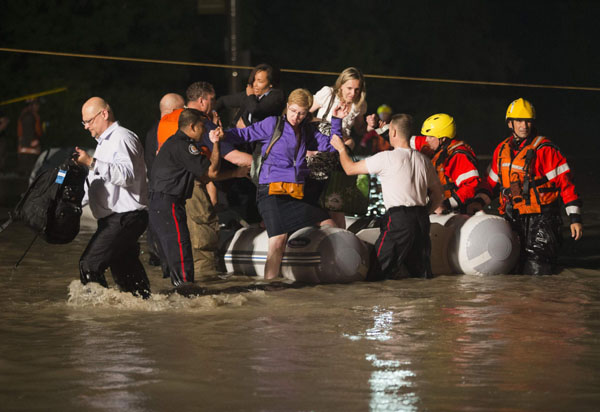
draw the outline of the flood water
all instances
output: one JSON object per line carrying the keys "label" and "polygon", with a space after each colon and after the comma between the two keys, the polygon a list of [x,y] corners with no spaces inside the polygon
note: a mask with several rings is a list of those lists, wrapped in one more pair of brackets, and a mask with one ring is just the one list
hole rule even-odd
{"label": "flood water", "polygon": [[[485,276],[461,275],[438,276],[432,280],[409,279],[370,283],[289,287],[281,280],[273,284],[245,276],[213,277],[201,281],[202,296],[185,297],[172,293],[169,281],[162,278],[159,269],[147,265],[147,255],[142,256],[155,294],[147,301],[93,284],[83,287],[78,280],[78,260],[93,230],[87,228],[69,245],[49,245],[39,239],[17,269],[13,267],[33,238],[32,231],[16,222],[0,235],[0,411],[457,411],[600,411],[600,193],[597,177],[579,174],[595,185],[584,187],[584,237],[580,242],[566,241],[560,261],[565,267],[558,275],[539,277],[511,275]],[[248,291],[242,287],[255,285],[258,290]]]}
{"label": "flood water", "polygon": [[[15,223],[0,236],[0,409],[8,411],[54,410],[67,411],[166,411],[229,410],[252,411],[537,411],[598,410],[600,403],[600,270],[573,266],[552,277],[448,275],[428,280],[402,280],[223,293],[215,293],[220,289],[255,284],[259,280],[240,276],[208,279],[200,284],[208,289],[205,296],[187,297],[166,293],[170,287],[157,268],[147,266],[155,294],[147,301],[94,285],[82,287],[77,278],[77,260],[92,232],[88,229],[69,245],[48,245],[39,239],[17,270],[13,267],[34,235],[25,227]],[[570,259],[582,251],[573,248]],[[582,243],[577,247],[595,247]]]}

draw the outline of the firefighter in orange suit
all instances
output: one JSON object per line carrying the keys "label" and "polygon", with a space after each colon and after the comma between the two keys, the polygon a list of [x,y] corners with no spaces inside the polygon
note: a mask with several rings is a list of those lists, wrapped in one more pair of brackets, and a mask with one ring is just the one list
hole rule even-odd
{"label": "firefighter in orange suit", "polygon": [[412,136],[410,143],[411,147],[429,156],[436,170],[444,191],[444,200],[441,207],[443,212],[455,212],[472,214],[476,211],[482,209],[489,201],[490,193],[484,189],[477,167],[477,158],[472,148],[461,140],[454,140],[456,133],[456,126],[453,117],[447,114],[439,113],[431,116],[424,121],[420,136]]}
{"label": "firefighter in orange suit", "polygon": [[499,211],[513,226],[519,235],[521,242],[521,257],[519,265],[516,269],[517,273],[542,275],[555,273],[558,253],[562,240],[561,232],[560,199],[565,206],[570,222],[571,236],[577,241],[582,235],[581,200],[574,187],[570,168],[559,148],[544,136],[539,136],[534,126],[535,110],[529,101],[519,98],[509,105],[506,114],[507,125],[512,131],[512,135],[500,143],[494,152],[488,179],[489,184],[500,197]]}

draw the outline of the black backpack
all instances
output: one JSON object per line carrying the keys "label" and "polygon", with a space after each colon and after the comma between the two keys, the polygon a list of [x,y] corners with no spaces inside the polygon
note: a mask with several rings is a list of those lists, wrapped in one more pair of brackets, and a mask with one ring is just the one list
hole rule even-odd
{"label": "black backpack", "polygon": [[285,121],[283,116],[277,116],[277,120],[274,129],[273,134],[270,140],[264,155],[263,157],[262,152],[263,144],[256,143],[252,155],[253,159],[252,160],[251,169],[249,173],[251,181],[257,186],[258,186],[260,172],[264,162],[267,158],[273,146],[280,138],[282,134],[285,125]]}
{"label": "black backpack", "polygon": [[22,221],[31,228],[40,236],[49,243],[56,244],[70,243],[79,233],[80,225],[80,218],[82,213],[81,204],[85,192],[84,186],[88,173],[88,169],[78,164],[70,157],[58,167],[41,172],[30,185],[11,214],[11,219],[15,221]]}

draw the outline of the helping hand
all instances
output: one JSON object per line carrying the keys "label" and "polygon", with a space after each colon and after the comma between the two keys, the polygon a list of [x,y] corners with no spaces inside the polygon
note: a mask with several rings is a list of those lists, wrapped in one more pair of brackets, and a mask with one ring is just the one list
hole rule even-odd
{"label": "helping hand", "polygon": [[340,152],[344,150],[345,150],[345,144],[341,138],[338,135],[334,134],[331,138],[330,143],[334,148]]}
{"label": "helping hand", "polygon": [[218,111],[213,110],[212,113],[212,119],[211,119],[213,123],[219,127],[222,127],[222,123],[220,118],[217,112]]}
{"label": "helping hand", "polygon": [[339,118],[343,118],[347,116],[350,112],[350,104],[344,103],[340,103],[333,109],[332,114],[333,116]]}
{"label": "helping hand", "polygon": [[210,141],[214,144],[217,143],[223,139],[224,135],[223,129],[220,127],[217,128],[209,132],[209,137]]}
{"label": "helping hand", "polygon": [[366,117],[367,127],[367,132],[369,132],[377,128],[378,120],[378,118],[376,114],[371,114]]}

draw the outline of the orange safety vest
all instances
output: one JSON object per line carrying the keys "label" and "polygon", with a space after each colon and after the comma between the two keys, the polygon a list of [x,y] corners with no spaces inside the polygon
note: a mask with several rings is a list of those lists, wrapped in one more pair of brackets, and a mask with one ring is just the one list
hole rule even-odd
{"label": "orange safety vest", "polygon": [[165,141],[176,133],[178,129],[178,125],[179,117],[183,109],[177,109],[172,112],[166,115],[161,118],[158,126],[157,135],[157,154]]}
{"label": "orange safety vest", "polygon": [[446,148],[438,151],[432,159],[432,162],[435,168],[444,191],[444,199],[449,199],[452,195],[452,190],[456,190],[458,187],[452,178],[446,175],[445,166],[454,155],[461,153],[466,155],[476,167],[477,163],[475,154],[472,148],[467,144],[461,141],[452,141]]}
{"label": "orange safety vest", "polygon": [[499,210],[501,214],[505,213],[506,207],[510,204],[513,210],[518,210],[519,214],[534,214],[542,212],[542,206],[549,205],[557,201],[559,194],[559,190],[553,182],[548,181],[546,176],[535,175],[532,161],[536,156],[537,150],[545,146],[557,147],[546,138],[538,135],[522,148],[514,157],[509,142],[512,138],[511,136],[501,143],[501,147],[498,153],[498,161],[497,165],[498,175],[498,182],[501,186],[500,206]]}
{"label": "orange safety vest", "polygon": [[[185,109],[177,109],[172,112],[162,117],[159,123],[157,133],[157,155],[164,142],[169,138],[175,134],[178,130],[178,123],[181,112]],[[212,153],[206,146],[202,145],[199,149],[202,155],[203,155],[207,158],[210,158]]]}

